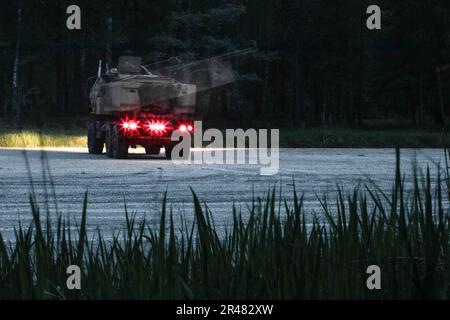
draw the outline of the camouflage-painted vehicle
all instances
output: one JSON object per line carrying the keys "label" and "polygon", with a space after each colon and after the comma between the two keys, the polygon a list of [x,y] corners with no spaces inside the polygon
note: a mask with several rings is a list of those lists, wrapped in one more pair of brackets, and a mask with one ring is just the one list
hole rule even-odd
{"label": "camouflage-painted vehicle", "polygon": [[[102,74],[102,64],[100,60],[97,77],[90,79],[94,80],[89,96],[92,109],[88,132],[88,146],[90,154],[101,154],[106,144],[106,155],[113,158],[122,159],[127,157],[129,147],[135,147],[139,145],[145,148],[147,154],[159,154],[161,148],[165,147],[165,156],[170,159],[173,147],[179,142],[171,141],[172,133],[176,130],[187,133],[191,133],[195,130],[194,121],[202,118],[196,113],[196,103],[197,93],[229,84],[235,81],[236,77],[231,61],[236,58],[244,57],[257,51],[255,47],[235,51],[218,56],[201,60],[193,60],[180,56],[157,62],[146,67],[141,65],[141,57],[123,56],[119,58],[117,68],[110,69],[106,67],[106,72]],[[186,157],[189,155],[178,155]]]}
{"label": "camouflage-painted vehicle", "polygon": [[101,154],[105,145],[107,157],[122,159],[128,157],[128,148],[140,145],[145,148],[147,154],[159,154],[161,147],[165,148],[166,157],[170,158],[173,147],[177,142],[170,141],[173,131],[178,129],[189,133],[193,131],[193,120],[197,117],[195,113],[196,99],[196,85],[181,83],[170,77],[152,74],[148,69],[141,65],[141,59],[137,57],[125,56],[119,58],[118,67],[102,73],[102,64],[100,60],[98,75],[89,94],[91,109],[91,120],[88,127],[88,148],[90,154]]}

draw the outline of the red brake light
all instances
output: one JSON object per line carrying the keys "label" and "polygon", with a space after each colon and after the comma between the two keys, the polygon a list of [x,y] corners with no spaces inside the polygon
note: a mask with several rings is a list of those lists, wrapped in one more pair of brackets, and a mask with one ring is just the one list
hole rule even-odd
{"label": "red brake light", "polygon": [[121,119],[118,123],[119,126],[121,131],[122,131],[126,134],[127,133],[134,134],[140,127],[140,125],[139,120],[133,119],[129,119],[127,115],[125,119]]}
{"label": "red brake light", "polygon": [[139,125],[135,122],[131,122],[129,125],[130,130],[137,130],[138,126]]}
{"label": "red brake light", "polygon": [[182,124],[179,126],[179,130],[182,132],[192,132],[194,128],[193,129],[193,125],[189,124]]}
{"label": "red brake light", "polygon": [[168,130],[169,125],[166,121],[156,120],[148,120],[146,126],[148,132],[152,135],[156,135],[161,136],[165,134]]}

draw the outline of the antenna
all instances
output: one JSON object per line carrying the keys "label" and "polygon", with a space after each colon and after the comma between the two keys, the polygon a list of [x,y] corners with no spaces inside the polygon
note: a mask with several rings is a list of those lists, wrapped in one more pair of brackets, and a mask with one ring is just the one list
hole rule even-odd
{"label": "antenna", "polygon": [[97,78],[100,78],[101,77],[102,67],[102,61],[101,59],[99,60],[98,71]]}

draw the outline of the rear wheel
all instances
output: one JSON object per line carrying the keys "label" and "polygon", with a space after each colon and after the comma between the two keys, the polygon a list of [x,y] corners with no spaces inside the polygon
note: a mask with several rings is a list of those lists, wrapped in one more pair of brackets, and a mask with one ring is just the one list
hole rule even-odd
{"label": "rear wheel", "polygon": [[172,153],[174,145],[175,144],[169,143],[171,144],[167,144],[164,146],[165,150],[165,155],[166,159],[172,159]]}
{"label": "rear wheel", "polygon": [[145,148],[147,156],[148,155],[159,155],[160,151],[160,146],[150,146]]}
{"label": "rear wheel", "polygon": [[112,146],[112,126],[108,125],[106,128],[105,136],[106,154],[107,156],[111,158],[113,157]]}
{"label": "rear wheel", "polygon": [[97,132],[96,127],[94,122],[93,122],[89,124],[88,129],[88,135],[87,139],[88,149],[90,154],[102,154],[105,142],[103,138],[98,138],[97,136]]}
{"label": "rear wheel", "polygon": [[116,125],[112,127],[111,134],[112,158],[116,159],[126,159],[128,156],[128,142],[125,137],[121,134],[119,129]]}
{"label": "rear wheel", "polygon": [[[172,155],[174,147],[179,143],[177,142],[171,142],[173,143],[166,144],[165,147],[165,155],[166,159],[172,159]],[[177,158],[177,160],[186,160],[188,159],[190,154],[190,150],[186,151],[184,148],[180,150],[178,154],[174,154]]]}

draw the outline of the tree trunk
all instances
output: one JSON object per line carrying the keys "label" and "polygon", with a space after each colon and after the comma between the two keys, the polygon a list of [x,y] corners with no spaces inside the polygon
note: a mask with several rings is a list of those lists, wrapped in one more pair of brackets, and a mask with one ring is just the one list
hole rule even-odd
{"label": "tree trunk", "polygon": [[108,68],[111,68],[112,64],[112,50],[113,34],[112,36],[113,28],[112,26],[113,22],[113,18],[112,18],[109,6],[108,5],[107,30],[107,38],[106,36],[107,41],[106,46],[106,61],[108,65]]}
{"label": "tree trunk", "polygon": [[271,108],[269,108],[270,103],[269,102],[269,91],[271,90],[271,86],[269,76],[269,68],[268,63],[266,60],[263,64],[264,75],[263,80],[262,104],[263,113],[266,117],[268,114],[272,114],[272,112]]}
{"label": "tree trunk", "polygon": [[[297,123],[304,123],[304,89],[302,63],[302,58],[300,53],[296,53],[295,70],[295,79],[294,84],[295,82],[294,91],[294,110],[293,114],[295,119]],[[299,40],[298,44],[302,43]]]}
{"label": "tree trunk", "polygon": [[327,85],[325,87],[324,92],[322,109],[321,124],[323,126],[327,124],[328,105],[329,94]]}
{"label": "tree trunk", "polygon": [[437,68],[436,74],[437,74],[438,89],[439,95],[439,101],[440,109],[438,113],[437,111],[436,120],[437,124],[442,126],[445,127],[445,107],[443,93],[442,89],[441,72],[440,68]]}
{"label": "tree trunk", "polygon": [[[63,51],[61,47],[63,43],[61,33],[62,32],[59,26],[59,20],[55,19],[54,23],[55,23],[54,27],[56,31],[55,45],[56,47],[55,57],[56,77],[56,109],[62,114],[64,114],[66,110],[65,90],[63,70],[65,64]],[[58,3],[55,7],[55,16],[58,16],[62,9],[61,3],[59,0]]]}
{"label": "tree trunk", "polygon": [[81,100],[79,108],[80,108],[80,114],[85,114],[86,110],[89,105],[89,103],[87,103],[88,98],[87,95],[88,88],[87,87],[87,83],[86,78],[87,80],[86,71],[86,32],[83,32],[83,39],[82,46],[80,49],[80,66],[81,88]]}
{"label": "tree trunk", "polygon": [[322,95],[322,91],[320,87],[320,84],[318,84],[319,81],[315,80],[313,86],[313,107],[314,105],[313,122],[314,126],[319,127],[322,125],[322,102],[323,104]]}
{"label": "tree trunk", "polygon": [[22,14],[22,8],[23,4],[22,0],[18,1],[17,22],[17,35],[15,53],[15,58],[13,67],[12,88],[12,107],[13,115],[16,121],[20,121],[21,108],[21,104],[20,99],[18,78],[20,57],[21,42]]}
{"label": "tree trunk", "polygon": [[[64,101],[62,74],[62,63],[63,65],[61,49],[60,51],[59,47],[56,52],[56,58],[55,56],[56,64],[56,106],[59,111],[64,112],[64,107],[65,103]],[[60,43],[59,38],[58,36],[58,40],[57,43]]]}
{"label": "tree trunk", "polygon": [[364,19],[361,18],[358,25],[356,27],[359,31],[359,49],[357,69],[357,87],[356,100],[354,108],[354,112],[355,124],[358,126],[362,126],[362,108],[363,100],[362,96],[363,94],[364,72],[364,68],[365,66],[363,61],[364,57],[365,47],[363,29],[364,23]]}
{"label": "tree trunk", "polygon": [[304,104],[304,93],[303,70],[303,55],[301,51],[303,48],[303,38],[302,40],[303,32],[302,28],[303,6],[303,0],[299,0],[299,22],[296,39],[295,67],[294,106],[294,118],[298,124],[304,124],[305,119]]}
{"label": "tree trunk", "polygon": [[420,75],[419,101],[417,113],[417,125],[420,127],[422,127],[423,123],[423,119],[424,101],[424,81],[423,70],[422,70]]}
{"label": "tree trunk", "polygon": [[75,115],[80,109],[80,105],[82,100],[81,77],[81,54],[80,49],[78,45],[75,45],[73,52],[72,58],[73,58],[73,98],[71,110]]}
{"label": "tree trunk", "polygon": [[62,74],[63,86],[64,106],[63,108],[65,112],[66,113],[71,111],[69,105],[69,101],[68,72],[67,60],[68,56],[65,54],[62,56],[64,57],[64,61],[62,65]]}

